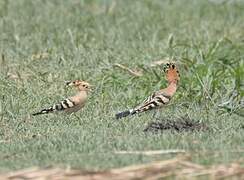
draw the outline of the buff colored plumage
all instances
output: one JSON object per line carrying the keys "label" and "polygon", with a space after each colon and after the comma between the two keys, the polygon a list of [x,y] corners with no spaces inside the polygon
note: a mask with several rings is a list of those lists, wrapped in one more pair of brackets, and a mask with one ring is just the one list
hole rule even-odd
{"label": "buff colored plumage", "polygon": [[75,95],[64,100],[63,100],[56,104],[48,108],[43,109],[40,111],[31,115],[35,116],[38,115],[51,113],[56,112],[64,112],[69,114],[75,112],[79,111],[85,104],[87,100],[88,94],[88,93],[91,89],[91,85],[84,81],[77,80],[73,81],[70,81],[66,83],[67,86],[71,86],[76,88],[78,91],[79,92]]}
{"label": "buff colored plumage", "polygon": [[119,119],[127,116],[136,114],[144,112],[150,110],[154,109],[161,108],[169,103],[172,97],[175,93],[177,89],[178,82],[180,79],[180,77],[179,72],[176,67],[175,64],[171,63],[167,63],[164,69],[164,70],[166,74],[166,80],[168,81],[168,85],[167,87],[156,92],[155,92],[145,100],[144,101],[142,104],[132,109],[121,112],[116,114],[116,119]]}

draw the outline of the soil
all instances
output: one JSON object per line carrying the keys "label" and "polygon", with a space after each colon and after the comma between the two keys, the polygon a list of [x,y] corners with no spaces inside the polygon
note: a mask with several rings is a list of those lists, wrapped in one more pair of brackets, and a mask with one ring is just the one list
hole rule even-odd
{"label": "soil", "polygon": [[203,131],[208,129],[208,127],[204,124],[198,121],[190,119],[187,117],[182,117],[175,120],[170,119],[166,119],[158,120],[154,122],[151,122],[144,130],[144,132],[149,132],[158,133],[163,132],[167,130],[176,131],[174,132],[192,131]]}

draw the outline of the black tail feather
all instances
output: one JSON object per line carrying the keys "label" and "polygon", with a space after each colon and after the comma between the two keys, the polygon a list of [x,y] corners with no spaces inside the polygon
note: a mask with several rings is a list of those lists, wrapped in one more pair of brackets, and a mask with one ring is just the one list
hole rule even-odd
{"label": "black tail feather", "polygon": [[114,116],[116,116],[116,119],[120,119],[124,117],[129,116],[131,114],[130,110],[126,110],[128,111],[125,111],[118,113]]}
{"label": "black tail feather", "polygon": [[38,113],[33,113],[32,116],[34,116],[39,115],[44,113],[40,112],[36,112]]}
{"label": "black tail feather", "polygon": [[50,108],[41,110],[40,112],[34,113],[31,115],[34,116],[43,114],[47,114],[54,111],[52,107]]}

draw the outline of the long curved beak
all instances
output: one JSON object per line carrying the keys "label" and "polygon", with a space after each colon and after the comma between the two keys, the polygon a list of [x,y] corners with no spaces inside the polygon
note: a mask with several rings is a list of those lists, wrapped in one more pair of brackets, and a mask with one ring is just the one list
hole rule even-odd
{"label": "long curved beak", "polygon": [[73,86],[73,81],[65,81],[65,86]]}

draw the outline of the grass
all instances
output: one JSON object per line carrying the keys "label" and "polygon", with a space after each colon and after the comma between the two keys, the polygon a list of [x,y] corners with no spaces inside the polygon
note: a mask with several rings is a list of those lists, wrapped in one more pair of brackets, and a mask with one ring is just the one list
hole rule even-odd
{"label": "grass", "polygon": [[[209,1],[201,0],[197,1],[177,0],[154,1],[146,0],[120,0],[116,1],[108,0],[76,0],[72,1],[60,0],[47,1],[39,0],[34,1],[22,0],[2,0],[0,4],[0,120],[0,171],[6,171],[34,166],[69,166],[90,169],[104,169],[170,158],[175,155],[167,155],[151,157],[140,155],[117,155],[114,151],[137,150],[183,149],[190,154],[194,162],[208,165],[236,161],[244,157],[244,152],[232,152],[244,148],[243,114],[244,40],[244,1]],[[143,133],[143,129],[154,120],[151,113],[146,113],[140,116],[131,117],[118,122],[114,118],[115,113],[135,105],[141,101],[153,91],[166,86],[166,82],[161,71],[161,67],[151,68],[150,64],[154,61],[166,58],[174,58],[180,66],[181,78],[180,86],[170,106],[161,111],[160,118],[173,120],[185,116],[205,124],[209,127],[208,131],[183,132],[177,133],[168,131],[158,134]],[[90,96],[89,103],[82,111],[70,116],[50,115],[31,117],[31,113],[54,103],[75,92],[64,88],[64,80],[84,79],[97,87]],[[145,68],[144,76],[136,78],[113,66],[114,63],[120,63],[133,68]]]}

